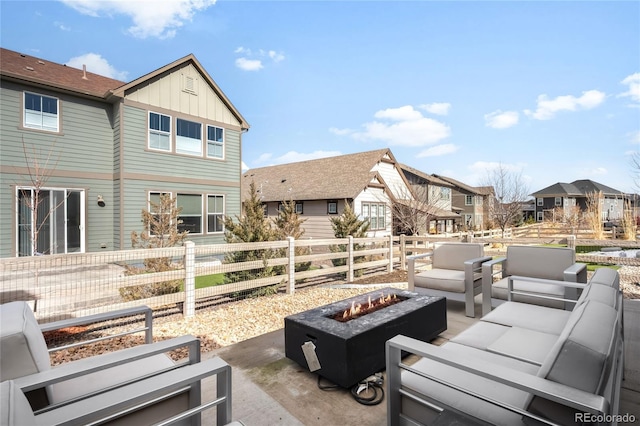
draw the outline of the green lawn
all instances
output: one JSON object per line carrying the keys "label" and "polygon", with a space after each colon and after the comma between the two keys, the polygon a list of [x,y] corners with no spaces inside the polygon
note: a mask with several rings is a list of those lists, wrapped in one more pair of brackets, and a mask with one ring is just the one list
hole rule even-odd
{"label": "green lawn", "polygon": [[218,285],[224,283],[224,274],[220,273],[219,274],[215,274],[200,276],[195,277],[195,287],[196,289],[208,287]]}

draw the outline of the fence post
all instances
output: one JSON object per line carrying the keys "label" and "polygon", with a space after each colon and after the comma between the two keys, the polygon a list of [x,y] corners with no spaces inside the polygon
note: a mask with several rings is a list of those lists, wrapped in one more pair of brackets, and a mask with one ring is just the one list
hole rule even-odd
{"label": "fence post", "polygon": [[388,267],[388,271],[389,273],[393,272],[393,236],[391,233],[389,236],[389,253],[388,262],[389,260]]}
{"label": "fence post", "polygon": [[406,271],[406,249],[405,245],[406,243],[406,239],[405,234],[401,234],[400,237],[400,269],[404,271],[405,269]]}
{"label": "fence post", "polygon": [[186,241],[184,245],[185,247],[184,265],[185,269],[185,278],[184,283],[185,299],[183,309],[183,315],[186,317],[191,317],[195,316],[195,243],[191,241]]}
{"label": "fence post", "polygon": [[354,251],[353,236],[349,235],[348,238],[348,257],[347,259],[348,267],[347,282],[351,283],[354,279]]}
{"label": "fence post", "polygon": [[294,294],[295,290],[295,240],[292,236],[287,237],[288,245],[287,255],[288,257],[288,263],[286,268],[288,277],[288,282],[286,292],[288,294]]}
{"label": "fence post", "polygon": [[575,250],[576,242],[576,236],[574,235],[569,235],[567,238],[567,247]]}

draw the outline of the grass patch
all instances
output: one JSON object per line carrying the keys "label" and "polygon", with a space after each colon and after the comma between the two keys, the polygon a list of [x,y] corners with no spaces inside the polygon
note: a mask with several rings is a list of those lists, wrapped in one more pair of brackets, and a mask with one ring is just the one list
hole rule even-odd
{"label": "grass patch", "polygon": [[219,285],[224,283],[224,276],[223,272],[218,274],[214,274],[199,276],[195,277],[195,288],[197,289],[209,287]]}

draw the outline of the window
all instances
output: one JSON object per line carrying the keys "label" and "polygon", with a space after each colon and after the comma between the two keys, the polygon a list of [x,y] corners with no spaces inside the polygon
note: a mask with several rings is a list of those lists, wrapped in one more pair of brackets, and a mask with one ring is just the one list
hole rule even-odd
{"label": "window", "polygon": [[470,227],[471,227],[473,223],[472,222],[472,217],[474,217],[470,214],[464,214],[464,216],[465,226]]}
{"label": "window", "polygon": [[154,149],[166,151],[171,151],[171,117],[166,115],[152,112],[149,112],[149,138],[148,145],[150,149]]}
{"label": "window", "polygon": [[386,229],[386,205],[381,203],[362,203],[362,218],[369,221],[369,230],[381,230]]}
{"label": "window", "polygon": [[83,190],[59,188],[42,188],[38,190],[29,187],[17,188],[16,205],[17,216],[16,229],[17,256],[28,256],[40,254],[56,254],[80,252],[84,252],[84,229],[85,223],[84,210],[85,194]]}
{"label": "window", "polygon": [[337,209],[338,209],[337,205],[337,201],[328,201],[327,204],[327,213],[330,214],[336,214],[338,213]]}
{"label": "window", "polygon": [[560,197],[555,197],[555,206],[561,206],[562,204],[562,198]]}
{"label": "window", "polygon": [[543,198],[537,198],[537,206],[538,206],[542,207],[543,205]]}
{"label": "window", "polygon": [[207,156],[213,158],[224,158],[223,141],[223,129],[218,127],[212,126],[207,126]]}
{"label": "window", "polygon": [[481,206],[483,203],[483,197],[479,196],[475,197],[476,199],[476,205],[477,205]]}
{"label": "window", "polygon": [[58,99],[32,93],[24,92],[24,127],[48,131],[59,132]]}
{"label": "window", "polygon": [[202,155],[202,139],[201,134],[202,124],[193,122],[182,119],[177,119],[176,128],[176,152],[184,154],[195,155]]}
{"label": "window", "polygon": [[303,203],[301,202],[296,202],[295,205],[295,213],[298,214],[303,214]]}
{"label": "window", "polygon": [[208,195],[207,200],[207,232],[212,233],[223,232],[224,201],[224,197],[220,195]]}
{"label": "window", "polygon": [[198,234],[202,233],[202,196],[199,194],[177,194],[177,206],[183,208],[178,217],[178,219],[183,222],[178,224],[178,229],[180,232],[187,231],[191,234]]}
{"label": "window", "polygon": [[473,205],[473,195],[466,195],[465,198],[465,205]]}
{"label": "window", "polygon": [[444,188],[440,188],[440,196],[441,200],[450,200],[451,189],[450,188],[446,188],[442,187]]}
{"label": "window", "polygon": [[543,213],[544,212],[540,211],[538,212],[537,213],[537,220],[538,222],[542,222],[544,218],[543,217]]}

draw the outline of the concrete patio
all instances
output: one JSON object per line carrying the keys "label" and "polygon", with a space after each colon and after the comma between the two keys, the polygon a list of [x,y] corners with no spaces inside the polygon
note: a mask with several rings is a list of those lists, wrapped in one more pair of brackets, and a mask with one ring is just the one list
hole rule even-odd
{"label": "concrete patio", "polygon": [[[284,330],[280,329],[206,354],[206,358],[217,354],[232,366],[233,384],[233,419],[241,421],[247,426],[276,425],[386,425],[386,398],[380,405],[368,406],[356,402],[347,389],[341,389],[328,391],[319,389],[317,375],[308,371],[285,357]],[[625,379],[621,396],[620,413],[634,414],[636,421],[640,421],[640,300],[627,300],[624,307],[625,343]],[[464,316],[464,302],[448,301],[447,306],[448,329],[431,343],[443,344],[478,320]],[[205,415],[204,424],[215,424],[214,416]],[[476,302],[476,318],[481,317],[480,304]]]}

